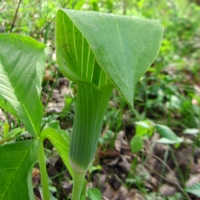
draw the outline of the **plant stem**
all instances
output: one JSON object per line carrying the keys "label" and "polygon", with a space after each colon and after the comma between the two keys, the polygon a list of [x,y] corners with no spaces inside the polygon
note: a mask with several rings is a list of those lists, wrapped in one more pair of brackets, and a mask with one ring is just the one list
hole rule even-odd
{"label": "plant stem", "polygon": [[22,1],[23,0],[19,0],[16,11],[15,10],[15,14],[12,24],[10,31],[11,34],[13,27],[14,29],[15,21],[16,21],[19,8]]}
{"label": "plant stem", "polygon": [[[81,173],[89,168],[89,167],[93,161],[96,152],[98,141],[102,126],[104,114],[110,98],[112,92],[113,86],[109,85],[104,86],[101,90],[99,90],[88,84],[82,83],[77,83],[78,87],[76,99],[75,115],[74,119],[73,130],[71,137],[70,145],[69,154],[70,161],[73,166],[72,168],[76,167],[75,171]],[[79,168],[80,170],[76,170]]]}
{"label": "plant stem", "polygon": [[85,176],[86,172],[80,173],[79,173],[74,170],[73,183],[72,199],[73,200],[79,200],[81,196],[83,184],[85,179]]}
{"label": "plant stem", "polygon": [[50,200],[50,197],[49,186],[47,173],[46,166],[45,157],[44,153],[43,140],[41,141],[40,139],[40,147],[38,153],[39,166],[40,166],[41,181],[43,194],[43,200]]}

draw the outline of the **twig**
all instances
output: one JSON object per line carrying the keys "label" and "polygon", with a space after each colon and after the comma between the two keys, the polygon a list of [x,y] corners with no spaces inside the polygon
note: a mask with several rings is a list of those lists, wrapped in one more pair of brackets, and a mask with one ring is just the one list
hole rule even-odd
{"label": "twig", "polygon": [[[49,21],[48,22],[42,29],[38,34],[38,35],[42,34],[43,31],[52,23],[55,18],[55,16]],[[71,0],[69,0],[61,7],[65,8],[70,1]]]}
{"label": "twig", "polygon": [[123,15],[126,15],[127,7],[127,0],[124,0],[123,3]]}
{"label": "twig", "polygon": [[[174,185],[177,186],[180,191],[185,195],[188,200],[192,200],[191,199],[181,186],[178,182],[177,180],[171,181],[170,179],[166,178],[160,174],[156,172],[155,171],[150,169],[152,171],[162,178],[166,181],[169,182]],[[165,166],[169,171],[170,172],[174,175],[175,178],[174,172],[172,170],[164,161],[157,156],[153,154],[146,151],[143,152],[147,154],[148,154],[160,161],[164,166],[165,164]]]}
{"label": "twig", "polygon": [[22,1],[23,0],[19,0],[17,8],[15,12],[15,16],[14,16],[12,24],[10,31],[11,34],[12,30],[14,27],[17,16],[20,5]]}

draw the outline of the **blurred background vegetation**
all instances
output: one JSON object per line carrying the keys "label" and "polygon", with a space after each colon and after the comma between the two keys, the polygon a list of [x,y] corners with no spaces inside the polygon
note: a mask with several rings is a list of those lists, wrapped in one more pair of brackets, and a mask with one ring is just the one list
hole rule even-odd
{"label": "blurred background vegetation", "polygon": [[[47,0],[23,0],[19,1],[15,0],[0,0],[0,32],[12,32],[24,35],[28,35],[46,44],[50,47],[51,52],[48,60],[47,67],[57,67],[55,60],[55,33],[54,31],[56,10],[60,7],[79,10],[91,10],[153,19],[160,21],[164,27],[165,31],[161,49],[157,59],[140,82],[135,93],[135,113],[132,117],[141,120],[148,118],[161,122],[169,126],[183,129],[188,128],[196,128],[200,129],[200,82],[199,78],[200,70],[200,8],[196,2],[185,0],[59,0],[55,1]],[[123,100],[117,96],[119,103],[124,104]]]}
{"label": "blurred background vegetation", "polygon": [[[59,7],[79,10],[90,10],[159,20],[158,21],[164,26],[164,34],[161,48],[158,57],[142,78],[136,87],[134,104],[136,108],[132,113],[124,101],[120,96],[116,90],[114,92],[105,117],[104,124],[104,133],[99,142],[106,148],[114,148],[114,144],[118,133],[123,130],[132,137],[136,129],[134,122],[138,121],[143,122],[152,122],[165,125],[175,132],[175,134],[182,138],[185,133],[195,136],[191,145],[196,148],[200,148],[200,44],[200,0],[188,0],[55,0],[0,0],[0,33],[18,33],[24,35],[28,35],[44,43],[49,47],[49,53],[43,85],[44,86],[43,97],[46,93],[45,107],[52,100],[54,88],[62,86],[62,76],[58,69],[55,56],[55,18],[56,12]],[[45,111],[44,124],[53,119],[59,119],[62,127],[70,131],[73,120],[73,112],[74,102],[72,96],[64,95],[64,106],[58,113]],[[69,84],[70,89],[75,91],[75,85]],[[111,133],[115,133],[113,138]]]}

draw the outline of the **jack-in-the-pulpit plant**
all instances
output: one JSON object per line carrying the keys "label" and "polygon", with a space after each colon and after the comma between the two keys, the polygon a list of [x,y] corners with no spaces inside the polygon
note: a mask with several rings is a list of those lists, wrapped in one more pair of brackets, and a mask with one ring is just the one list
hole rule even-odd
{"label": "jack-in-the-pulpit plant", "polygon": [[82,187],[86,172],[91,165],[93,161],[98,143],[99,135],[101,130],[104,114],[112,92],[113,88],[117,88],[130,107],[133,108],[133,104],[134,88],[137,82],[154,60],[158,53],[160,47],[163,31],[162,27],[158,22],[144,19],[94,12],[79,11],[60,9],[57,14],[56,21],[56,52],[58,65],[63,74],[71,80],[77,83],[78,88],[77,90],[75,114],[73,129],[70,142],[69,159],[72,168],[74,183],[72,197],[73,200],[79,200],[81,195]]}

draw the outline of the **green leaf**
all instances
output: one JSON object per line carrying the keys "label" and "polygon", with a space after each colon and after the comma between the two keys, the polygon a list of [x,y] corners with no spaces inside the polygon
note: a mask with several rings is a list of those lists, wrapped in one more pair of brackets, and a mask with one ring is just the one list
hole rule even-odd
{"label": "green leaf", "polygon": [[184,134],[197,135],[200,133],[200,130],[195,128],[188,128],[190,129],[185,129],[183,132]]}
{"label": "green leaf", "polygon": [[8,102],[0,93],[0,107],[2,107],[2,108],[10,113],[17,118],[18,118],[18,116],[14,108],[13,107],[10,102]]}
{"label": "green leaf", "polygon": [[195,184],[191,186],[186,188],[185,191],[193,194],[199,197],[200,197],[200,183],[196,183],[198,184]]}
{"label": "green leaf", "polygon": [[[43,107],[40,99],[41,87],[41,83],[43,78],[46,56],[45,49],[45,45],[29,37],[22,36],[15,34],[0,34],[0,46],[3,48],[0,48],[0,106],[4,109],[10,112],[15,116],[19,118],[24,124],[27,130],[34,136],[39,134],[43,111]],[[4,101],[1,99],[4,98]]]}
{"label": "green leaf", "polygon": [[137,135],[133,136],[135,137],[132,137],[130,144],[131,149],[132,153],[134,153],[138,152],[142,149],[143,145],[143,141],[141,136]]}
{"label": "green leaf", "polygon": [[0,144],[2,144],[13,139],[19,135],[25,130],[21,128],[16,128],[14,129],[13,129],[9,132],[8,133],[1,141],[0,139]]}
{"label": "green leaf", "polygon": [[0,200],[17,200],[15,199],[24,200],[29,200],[27,199],[33,200],[35,199],[33,193],[31,176],[32,174],[32,168],[34,164],[37,160],[37,153],[39,146],[39,142],[34,140],[29,141],[19,142],[17,143],[5,145],[0,147],[0,175],[1,173],[0,182]]}
{"label": "green leaf", "polygon": [[141,121],[135,122],[136,126],[136,135],[142,136],[147,135],[151,136],[153,133],[153,131],[154,127],[152,122],[147,120],[143,121]]}
{"label": "green leaf", "polygon": [[178,138],[177,135],[168,127],[164,125],[156,124],[155,126],[157,130],[158,133],[164,138],[166,138],[161,140],[159,141],[163,143],[173,144],[182,142],[182,140],[179,136]]}
{"label": "green leaf", "polygon": [[167,138],[161,138],[157,140],[158,143],[167,144],[177,144],[183,142],[183,139],[179,137],[178,136],[176,140],[172,140]]}
{"label": "green leaf", "polygon": [[57,56],[58,63],[61,70],[66,76],[74,81],[79,81],[89,83],[99,87],[108,83],[108,78],[120,92],[128,104],[132,107],[133,101],[134,87],[137,82],[154,60],[158,53],[163,32],[162,26],[158,22],[144,19],[96,12],[79,11],[71,10],[61,9],[57,11],[56,26],[56,34]]}
{"label": "green leaf", "polygon": [[43,139],[48,138],[54,146],[61,157],[71,176],[73,177],[72,169],[70,164],[69,161],[69,146],[70,138],[68,133],[60,129],[58,122],[53,122],[51,123],[43,129],[40,136],[42,140]]}
{"label": "green leaf", "polygon": [[4,130],[4,138],[3,136],[4,139],[7,138],[9,132],[10,126],[8,123],[4,123],[4,128],[3,126]]}
{"label": "green leaf", "polygon": [[102,195],[100,191],[96,188],[90,188],[92,189],[88,189],[87,194],[88,198],[91,200],[102,200]]}
{"label": "green leaf", "polygon": [[5,139],[9,138],[13,138],[17,136],[25,130],[22,128],[16,128],[14,129],[13,129],[10,131]]}

